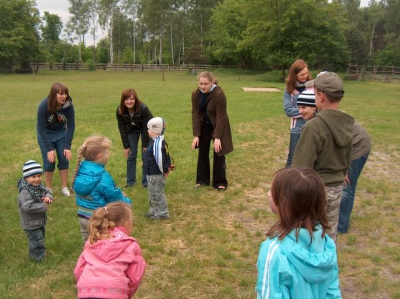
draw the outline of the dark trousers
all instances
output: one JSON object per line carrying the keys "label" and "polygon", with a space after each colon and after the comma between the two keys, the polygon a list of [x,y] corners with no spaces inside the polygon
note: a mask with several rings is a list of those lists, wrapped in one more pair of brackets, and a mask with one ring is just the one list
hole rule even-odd
{"label": "dark trousers", "polygon": [[[210,147],[212,139],[212,134],[213,128],[212,124],[208,124],[204,123],[201,130],[201,136],[199,136],[199,149],[197,168],[196,184],[210,185],[210,160],[209,155]],[[213,177],[212,186],[217,189],[219,186],[223,186],[227,187],[228,183],[226,177],[226,169],[225,156],[218,156],[216,152],[213,149]]]}
{"label": "dark trousers", "polygon": [[37,229],[29,230],[25,230],[26,235],[28,239],[28,243],[29,253],[30,258],[36,261],[40,261],[45,258],[46,253],[46,249],[44,241],[45,239],[45,228],[44,226],[42,227]]}

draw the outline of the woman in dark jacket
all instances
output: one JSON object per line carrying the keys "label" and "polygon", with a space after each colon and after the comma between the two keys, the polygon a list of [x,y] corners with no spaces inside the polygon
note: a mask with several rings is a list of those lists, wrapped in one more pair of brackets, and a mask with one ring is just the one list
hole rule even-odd
{"label": "woman in dark jacket", "polygon": [[210,144],[212,140],[214,141],[213,160],[213,177],[212,186],[220,191],[224,191],[227,187],[225,155],[233,151],[233,145],[231,132],[227,110],[227,103],[225,95],[222,89],[217,84],[217,80],[211,72],[201,72],[198,78],[198,88],[192,92],[192,120],[193,134],[192,149],[199,148],[198,162],[197,165],[196,188],[205,185],[210,185],[210,165],[209,156]]}
{"label": "woman in dark jacket", "polygon": [[125,187],[132,187],[136,181],[136,163],[138,151],[138,143],[141,134],[142,144],[142,183],[144,187],[147,187],[146,171],[143,167],[144,153],[149,143],[149,136],[147,130],[147,122],[153,117],[151,112],[147,106],[141,101],[139,99],[135,90],[130,88],[123,90],[120,104],[117,109],[116,114],[119,129],[124,149],[124,154],[127,159],[127,183]]}
{"label": "woman in dark jacket", "polygon": [[75,112],[71,97],[70,97],[67,86],[61,83],[54,83],[51,88],[49,95],[42,100],[38,107],[37,114],[37,137],[43,160],[43,166],[46,188],[52,191],[52,180],[54,175],[55,167],[58,166],[61,185],[61,192],[66,196],[71,196],[67,186],[69,166],[69,162],[72,156],[71,147],[75,129]]}

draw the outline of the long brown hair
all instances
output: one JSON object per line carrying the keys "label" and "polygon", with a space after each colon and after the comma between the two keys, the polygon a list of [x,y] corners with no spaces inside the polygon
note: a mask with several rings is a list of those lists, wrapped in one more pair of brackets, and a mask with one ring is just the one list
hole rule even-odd
{"label": "long brown hair", "polygon": [[73,191],[73,188],[76,177],[80,167],[82,158],[86,160],[92,161],[96,161],[98,154],[110,149],[113,143],[106,137],[101,135],[92,135],[85,139],[84,143],[80,147],[78,151],[77,163],[73,175],[71,185],[71,191]]}
{"label": "long brown hair", "polygon": [[61,83],[54,83],[51,87],[50,92],[47,99],[47,105],[48,109],[52,114],[56,114],[57,112],[57,103],[58,105],[57,98],[57,93],[65,93],[68,99],[69,95],[67,86]]}
{"label": "long brown hair", "polygon": [[[304,68],[308,68],[308,67],[307,63],[303,60],[301,59],[297,59],[291,66],[288,72],[288,75],[286,79],[286,91],[291,94],[296,89],[297,85],[297,74],[303,70]],[[306,81],[312,80],[312,77],[309,71],[308,76]]]}
{"label": "long brown hair", "polygon": [[88,239],[91,245],[100,240],[110,238],[111,236],[111,231],[116,227],[121,226],[125,226],[126,222],[132,218],[132,210],[128,204],[120,201],[108,203],[105,207],[97,208],[90,219],[88,225],[89,235]]}
{"label": "long brown hair", "polygon": [[126,88],[122,93],[119,108],[118,112],[120,113],[118,114],[128,114],[128,109],[125,105],[125,100],[131,97],[133,97],[135,100],[134,109],[133,107],[135,115],[140,113],[141,102],[135,90],[131,88]]}
{"label": "long brown hair", "polygon": [[272,199],[277,208],[277,212],[280,220],[270,228],[266,235],[271,238],[276,237],[281,240],[292,231],[296,229],[296,241],[298,238],[300,228],[308,229],[312,242],[313,234],[319,224],[323,228],[323,237],[326,230],[330,228],[326,214],[326,210],[327,202],[324,183],[318,174],[313,170],[308,168],[294,167],[280,169],[274,176],[271,188],[271,193]]}

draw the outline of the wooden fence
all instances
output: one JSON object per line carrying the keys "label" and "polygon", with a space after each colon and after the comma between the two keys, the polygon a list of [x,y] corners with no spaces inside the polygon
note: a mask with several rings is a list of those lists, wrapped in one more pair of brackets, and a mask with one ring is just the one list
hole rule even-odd
{"label": "wooden fence", "polygon": [[400,82],[400,67],[376,65],[372,66],[353,65],[349,65],[347,69],[346,79],[351,80],[379,81],[386,82],[395,81]]}
{"label": "wooden fence", "polygon": [[[95,64],[94,67],[95,70],[112,71],[126,71],[130,72],[135,71],[184,71],[190,74],[196,75],[197,71],[201,71],[206,69],[217,68],[233,68],[229,66],[215,65],[204,65],[186,64],[175,66],[170,65],[166,64]],[[89,70],[89,66],[87,64],[75,63],[31,63],[31,69],[35,71],[44,70],[53,70],[76,71],[85,71]]]}

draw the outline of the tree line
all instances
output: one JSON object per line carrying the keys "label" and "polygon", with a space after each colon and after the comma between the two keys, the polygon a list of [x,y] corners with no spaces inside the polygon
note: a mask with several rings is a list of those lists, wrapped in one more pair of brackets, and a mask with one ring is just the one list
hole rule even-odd
{"label": "tree line", "polygon": [[[222,64],[248,69],[262,68],[277,69],[287,68],[296,58],[304,58],[311,67],[342,71],[349,64],[369,65],[373,64],[400,65],[400,0],[370,0],[368,7],[360,7],[360,0],[334,0],[330,3],[326,0],[121,0],[69,0],[69,12],[72,18],[64,25],[59,16],[45,11],[41,18],[34,0],[0,0],[0,69],[29,68],[29,62],[87,63],[90,69],[96,63],[153,63],[177,65],[186,64]],[[90,36],[91,45],[87,45],[85,37]],[[100,38],[100,30],[107,36]]]}

